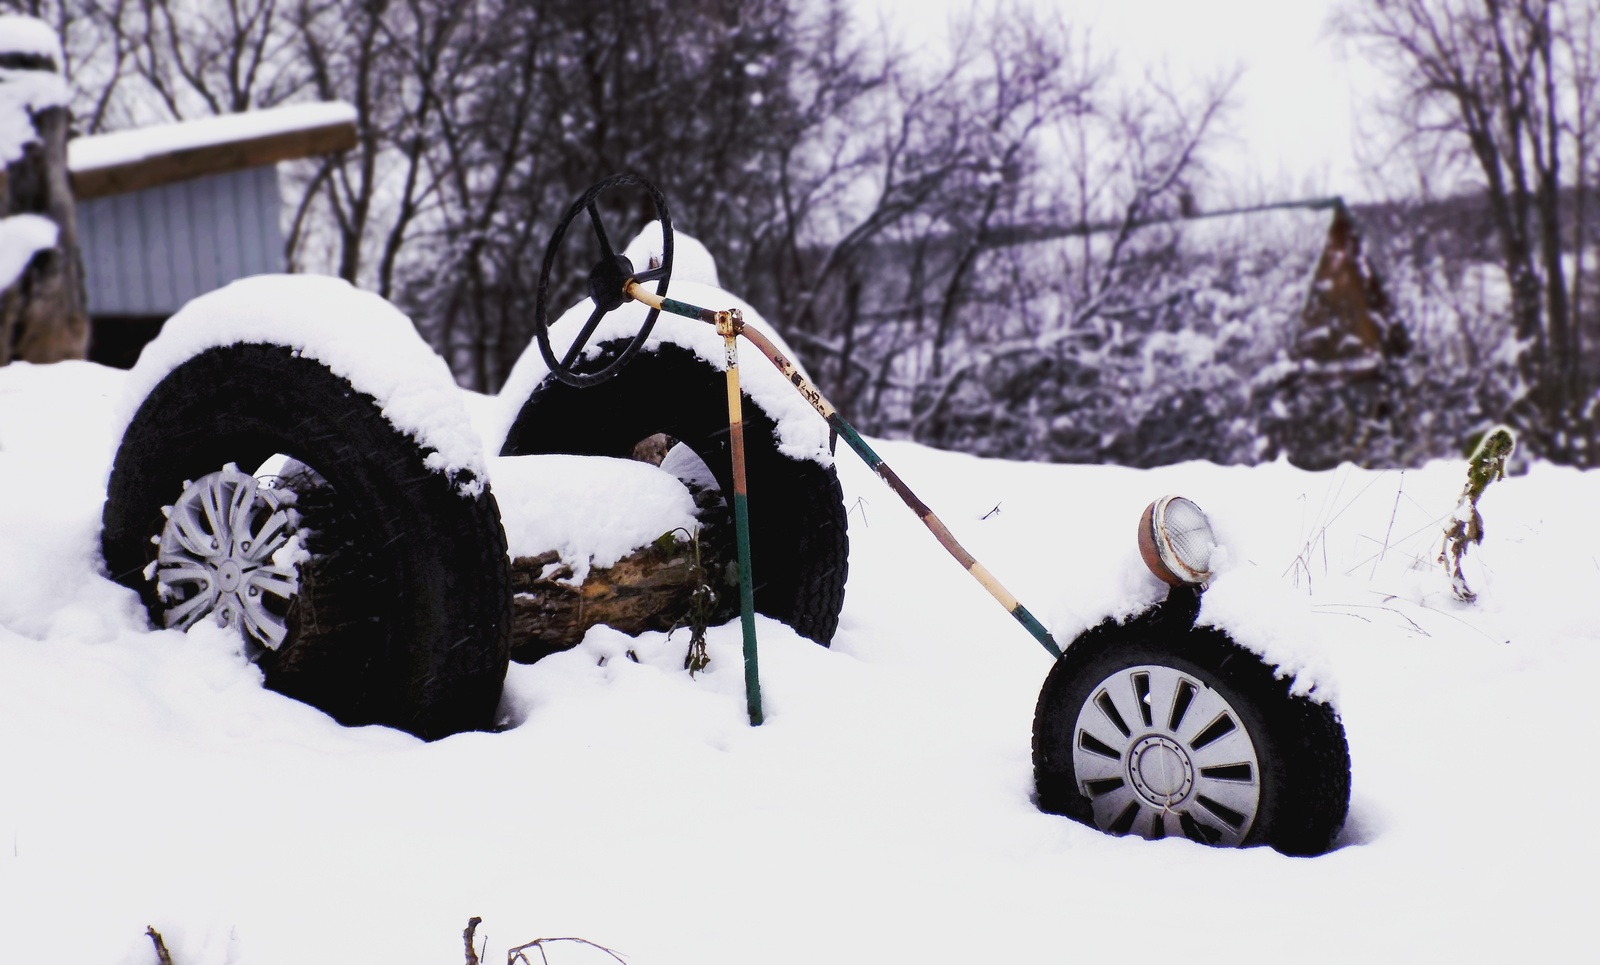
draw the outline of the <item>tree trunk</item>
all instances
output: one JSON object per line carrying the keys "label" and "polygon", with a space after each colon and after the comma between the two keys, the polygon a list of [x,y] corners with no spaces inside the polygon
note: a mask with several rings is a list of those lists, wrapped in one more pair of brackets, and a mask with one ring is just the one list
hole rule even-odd
{"label": "tree trunk", "polygon": [[[66,145],[70,116],[67,106],[49,106],[37,111],[24,107],[38,138],[24,147],[21,156],[0,171],[0,218],[23,214],[40,215],[57,225],[55,246],[39,250],[15,280],[0,293],[0,365],[16,360],[38,363],[85,358],[88,344],[88,325],[81,258],[77,242],[75,206],[68,179]],[[57,66],[47,58],[29,54],[0,55],[0,67],[21,71],[56,72]]]}

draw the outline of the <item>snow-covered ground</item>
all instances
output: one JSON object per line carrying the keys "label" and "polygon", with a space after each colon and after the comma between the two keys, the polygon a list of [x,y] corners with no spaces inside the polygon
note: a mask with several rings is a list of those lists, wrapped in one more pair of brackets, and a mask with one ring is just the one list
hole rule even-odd
{"label": "snow-covered ground", "polygon": [[[82,363],[0,368],[0,960],[153,964],[147,925],[163,933],[176,963],[442,963],[462,961],[461,929],[479,915],[491,963],[533,937],[576,934],[618,950],[632,963],[1176,961],[1534,961],[1577,958],[1587,944],[1600,844],[1600,770],[1589,764],[1600,642],[1589,594],[1600,575],[1600,476],[1542,465],[1492,486],[1482,503],[1488,538],[1470,557],[1477,605],[1455,605],[1431,556],[1464,479],[1464,461],[1387,473],[1182,465],[1153,471],[993,462],[888,441],[874,445],[980,558],[1064,640],[1102,616],[1160,596],[1136,555],[1134,521],[1150,498],[1180,491],[1207,509],[1229,550],[1203,612],[1338,697],[1354,762],[1351,817],[1335,852],[1313,859],[1110,837],[1033,808],[1029,743],[1033,703],[1050,661],[861,465],[840,454],[853,543],[848,598],[833,649],[823,650],[768,619],[759,622],[766,725],[746,726],[737,624],[711,631],[712,671],[693,679],[680,669],[688,635],[628,637],[597,628],[578,649],[509,672],[502,710],[516,726],[426,744],[390,729],[343,729],[316,711],[265,690],[231,638],[207,623],[186,634],[150,630],[133,594],[96,574],[98,522],[122,373]],[[568,945],[551,962],[601,961]]]}

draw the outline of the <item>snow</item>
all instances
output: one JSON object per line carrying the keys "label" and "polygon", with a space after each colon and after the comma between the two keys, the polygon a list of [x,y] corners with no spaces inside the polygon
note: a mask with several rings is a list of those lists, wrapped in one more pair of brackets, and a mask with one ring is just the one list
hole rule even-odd
{"label": "snow", "polygon": [[132,163],[146,158],[175,152],[231,143],[279,134],[341,124],[355,124],[356,108],[345,102],[331,101],[277,107],[75,138],[68,145],[68,167],[75,173]]}
{"label": "snow", "polygon": [[191,300],[164,324],[160,335],[146,347],[129,375],[122,400],[111,416],[114,438],[119,438],[147,395],[176,367],[206,349],[242,342],[290,346],[303,356],[318,361],[374,399],[390,423],[430,451],[427,466],[454,479],[466,472],[459,485],[463,495],[476,496],[486,475],[482,444],[446,364],[418,337],[410,319],[379,296],[359,290],[340,279],[313,275],[261,275],[245,278]]}
{"label": "snow", "polygon": [[[481,915],[487,962],[539,935],[579,935],[621,951],[630,963],[991,962],[1128,958],[1131,937],[1208,962],[1531,961],[1581,959],[1592,896],[1581,883],[1600,856],[1600,830],[1569,808],[1600,795],[1600,778],[1580,757],[1599,727],[1581,691],[1600,671],[1589,593],[1600,568],[1587,535],[1600,530],[1600,475],[1538,463],[1484,493],[1485,541],[1467,553],[1478,604],[1457,604],[1433,556],[1466,474],[1463,460],[1385,472],[1185,464],[1154,470],[996,462],[874,439],[875,448],[1062,641],[1110,613],[1131,612],[1163,592],[1138,561],[1133,528],[1146,502],[1176,491],[1205,508],[1225,549],[1201,614],[1258,648],[1313,667],[1316,687],[1336,686],[1355,768],[1351,817],[1335,851],[1316,860],[1111,837],[1033,808],[1029,743],[1033,703],[1050,662],[862,464],[839,459],[852,543],[850,582],[834,648],[823,650],[769,619],[758,620],[766,725],[745,723],[738,623],[710,630],[711,670],[692,679],[681,669],[686,637],[593,630],[578,649],[509,671],[503,709],[510,729],[424,744],[388,728],[341,728],[315,710],[265,690],[231,638],[206,624],[188,633],[150,630],[132,594],[96,573],[98,521],[120,399],[140,374],[64,363],[0,367],[0,852],[0,921],[8,959],[139,965],[156,961],[144,928],[154,925],[183,965],[459,961],[466,918]],[[518,487],[493,465],[500,499]],[[562,947],[552,963],[593,962]],[[330,307],[354,301],[329,288]]]}
{"label": "snow", "polygon": [[21,214],[0,218],[0,291],[8,288],[16,281],[36,253],[54,247],[58,236],[58,226],[48,218],[34,214]]}
{"label": "snow", "polygon": [[581,584],[591,567],[610,567],[634,550],[678,529],[685,540],[698,529],[693,499],[686,487],[673,475],[647,463],[615,458],[560,455],[490,457],[490,475],[512,558],[537,556],[549,550],[558,550],[561,560],[573,569],[572,582]]}
{"label": "snow", "polygon": [[[714,258],[700,241],[680,231],[674,231],[674,260],[671,284],[689,282],[716,288],[721,286]],[[659,264],[663,258],[664,240],[660,221],[651,221],[629,244],[623,253],[638,272],[653,264]]]}
{"label": "snow", "polygon": [[0,14],[0,54],[18,54],[48,57],[59,68],[65,61],[59,37],[47,23],[34,17],[15,14]]}
{"label": "snow", "polygon": [[[26,146],[37,141],[38,136],[32,122],[32,115],[47,109],[67,105],[70,99],[70,91],[64,78],[58,73],[0,68],[0,168],[21,159]],[[17,27],[23,53],[31,53],[41,38],[26,24],[39,22],[26,17],[0,17],[0,37],[6,37],[6,27]],[[59,44],[54,52],[59,62]]]}
{"label": "snow", "polygon": [[[829,430],[781,374],[759,351],[745,344],[739,355],[742,392],[776,422],[779,450],[789,457],[830,463]],[[746,323],[769,337],[791,360],[795,355],[755,309],[741,299],[715,285],[716,267],[703,245],[681,232],[674,232],[674,271],[668,287],[668,297],[712,310],[740,309]],[[479,423],[489,450],[497,453],[524,402],[549,371],[536,345],[531,345],[516,363],[499,393],[496,412],[481,414]],[[719,371],[727,369],[723,339],[709,323],[662,312],[641,351],[655,351],[662,343],[685,347]],[[605,316],[588,343],[588,355],[609,340],[632,339],[643,325],[649,309],[641,303],[632,300]],[[557,359],[561,358],[594,310],[594,303],[586,297],[550,325],[550,341]],[[624,249],[637,270],[643,270],[651,254],[658,254],[662,243],[659,224],[651,223]]]}

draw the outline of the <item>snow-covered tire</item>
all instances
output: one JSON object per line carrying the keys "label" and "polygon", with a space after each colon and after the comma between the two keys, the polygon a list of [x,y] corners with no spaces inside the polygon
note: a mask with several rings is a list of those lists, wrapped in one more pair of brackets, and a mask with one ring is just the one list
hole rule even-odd
{"label": "snow-covered tire", "polygon": [[267,686],[314,705],[345,724],[384,724],[430,739],[494,725],[508,660],[511,622],[507,548],[494,499],[486,484],[477,497],[461,493],[462,476],[452,479],[426,465],[429,453],[388,421],[371,396],[360,393],[321,363],[277,345],[236,344],[203,351],[176,367],[145,398],[125,431],[111,473],[103,515],[102,552],[109,576],[138,592],[158,627],[167,608],[149,575],[168,508],[187,492],[187,484],[235,464],[247,475],[276,453],[289,456],[311,470],[319,484],[297,505],[311,560],[300,565],[299,587],[287,603],[287,638],[279,649],[260,653]]}
{"label": "snow-covered tire", "polygon": [[1274,676],[1272,668],[1215,628],[1193,626],[1158,607],[1124,624],[1106,622],[1078,636],[1048,675],[1038,701],[1034,723],[1033,756],[1039,807],[1115,834],[1135,834],[1148,838],[1182,835],[1205,844],[1250,846],[1264,844],[1290,855],[1314,855],[1328,850],[1347,816],[1350,759],[1343,729],[1332,707],[1289,692],[1289,681]]}
{"label": "snow-covered tire", "polygon": [[[636,357],[620,374],[604,383],[577,389],[547,376],[522,405],[500,452],[505,456],[558,453],[628,457],[638,441],[661,432],[692,448],[716,477],[723,494],[732,494],[725,374],[680,346],[666,344]],[[803,636],[828,646],[838,625],[848,567],[847,521],[836,470],[812,460],[790,458],[779,451],[775,423],[746,396],[744,405],[746,460],[754,598],[756,610],[788,624]],[[601,366],[620,345],[612,342],[581,367]]]}

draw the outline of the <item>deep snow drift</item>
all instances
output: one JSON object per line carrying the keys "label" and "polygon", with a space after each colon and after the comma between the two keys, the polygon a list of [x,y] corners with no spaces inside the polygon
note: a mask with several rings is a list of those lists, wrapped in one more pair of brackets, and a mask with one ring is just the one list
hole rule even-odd
{"label": "deep snow drift", "polygon": [[[1352,814],[1337,851],[1315,859],[1109,837],[1032,807],[1029,744],[1032,707],[1050,660],[937,546],[891,492],[847,454],[839,456],[853,540],[850,582],[838,637],[825,651],[770,620],[759,621],[767,725],[745,724],[737,623],[710,632],[712,671],[693,679],[680,669],[688,634],[629,637],[597,628],[578,649],[509,672],[503,707],[511,729],[425,744],[385,728],[343,729],[316,711],[264,690],[233,639],[206,623],[186,634],[151,630],[133,595],[96,574],[98,520],[124,374],[83,363],[0,368],[0,959],[129,965],[156,961],[144,928],[159,929],[178,963],[438,963],[462,961],[461,928],[477,914],[490,962],[535,936],[580,935],[619,950],[633,963],[1000,962],[1142,959],[1152,947],[1194,961],[1536,961],[1585,948],[1600,832],[1585,810],[1600,789],[1586,752],[1600,731],[1586,690],[1600,672],[1590,594],[1600,569],[1589,535],[1600,530],[1600,476],[1542,465],[1492,486],[1482,503],[1488,538],[1469,557],[1478,605],[1455,605],[1432,558],[1465,476],[1462,460],[1401,473],[1182,465],[1154,471],[992,462],[890,442],[873,443],[954,531],[1064,641],[1106,613],[1130,610],[1161,594],[1136,557],[1134,522],[1150,498],[1179,491],[1206,508],[1229,552],[1203,612],[1339,697],[1354,765]],[[553,962],[601,960],[563,947]]]}

